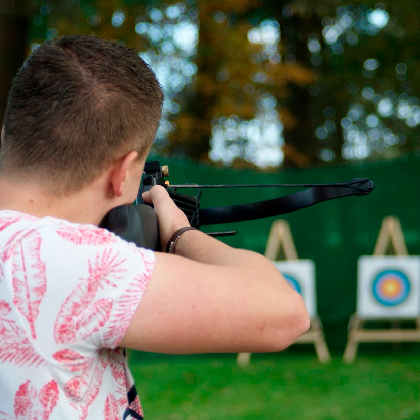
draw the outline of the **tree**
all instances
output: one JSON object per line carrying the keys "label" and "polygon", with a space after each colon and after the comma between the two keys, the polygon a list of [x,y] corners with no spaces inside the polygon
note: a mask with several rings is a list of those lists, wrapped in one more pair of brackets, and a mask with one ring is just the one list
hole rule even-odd
{"label": "tree", "polygon": [[8,93],[12,80],[18,69],[22,64],[24,60],[26,48],[26,41],[28,28],[27,7],[27,2],[22,0],[18,2],[7,0],[3,0],[0,4],[0,116],[3,118],[6,106]]}

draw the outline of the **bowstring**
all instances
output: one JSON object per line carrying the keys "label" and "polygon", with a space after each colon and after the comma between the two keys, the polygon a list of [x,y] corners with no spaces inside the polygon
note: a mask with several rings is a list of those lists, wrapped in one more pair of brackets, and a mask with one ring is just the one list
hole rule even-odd
{"label": "bowstring", "polygon": [[338,188],[343,187],[363,192],[367,192],[370,190],[353,184],[365,182],[370,182],[368,180],[364,181],[352,181],[345,183],[319,184],[208,184],[204,185],[196,184],[170,184],[166,186],[171,189],[186,188],[194,188],[198,189],[209,188],[273,188],[281,188],[285,187],[290,188],[318,188],[333,187]]}

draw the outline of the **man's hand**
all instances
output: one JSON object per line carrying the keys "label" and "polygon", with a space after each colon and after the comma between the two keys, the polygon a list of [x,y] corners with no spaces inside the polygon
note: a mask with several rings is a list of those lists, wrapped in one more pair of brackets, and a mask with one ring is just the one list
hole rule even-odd
{"label": "man's hand", "polygon": [[142,197],[145,202],[149,204],[153,204],[155,210],[158,218],[160,239],[162,250],[165,250],[167,243],[175,231],[183,227],[191,226],[184,212],[178,208],[170,197],[165,188],[161,186],[154,186],[152,189],[142,194]]}

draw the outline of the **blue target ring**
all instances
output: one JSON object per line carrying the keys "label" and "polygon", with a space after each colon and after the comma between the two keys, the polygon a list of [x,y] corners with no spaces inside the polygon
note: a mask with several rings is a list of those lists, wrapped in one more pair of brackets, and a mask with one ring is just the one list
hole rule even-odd
{"label": "blue target ring", "polygon": [[291,276],[283,274],[283,276],[287,282],[291,285],[292,288],[300,294],[301,294],[301,288],[297,280]]}
{"label": "blue target ring", "polygon": [[383,305],[388,306],[395,306],[404,302],[410,294],[410,282],[407,276],[402,272],[398,270],[387,270],[379,273],[374,280],[372,286],[372,291],[376,300]]}

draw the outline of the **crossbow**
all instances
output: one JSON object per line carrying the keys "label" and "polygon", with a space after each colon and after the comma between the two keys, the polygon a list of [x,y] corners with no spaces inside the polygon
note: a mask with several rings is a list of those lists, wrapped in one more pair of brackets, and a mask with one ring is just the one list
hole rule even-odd
{"label": "crossbow", "polygon": [[[324,184],[234,184],[212,185],[188,184],[170,184],[166,179],[169,175],[168,167],[160,165],[158,161],[145,163],[144,175],[135,204],[128,206],[119,206],[110,211],[100,225],[128,241],[133,242],[138,246],[156,250],[161,250],[159,239],[158,224],[157,217],[152,206],[145,204],[142,199],[142,193],[149,190],[156,185],[164,186],[175,203],[186,215],[192,227],[199,229],[201,226],[252,220],[285,214],[328,200],[355,195],[367,195],[373,190],[374,186],[373,182],[366,178],[357,178],[347,182]],[[273,199],[246,204],[221,207],[200,208],[200,198],[203,189],[212,188],[257,188],[265,188],[301,187],[307,189],[291,194]],[[195,196],[179,193],[177,189],[195,189],[197,192]],[[212,236],[223,236],[236,234],[236,231],[207,233]]]}

